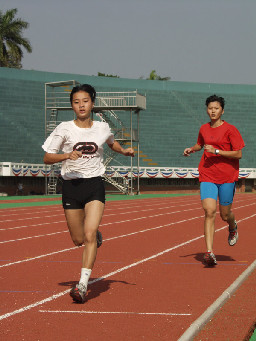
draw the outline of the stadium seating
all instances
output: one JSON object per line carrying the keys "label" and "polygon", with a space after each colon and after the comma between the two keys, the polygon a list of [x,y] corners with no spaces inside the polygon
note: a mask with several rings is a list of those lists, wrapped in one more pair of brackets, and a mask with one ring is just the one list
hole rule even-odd
{"label": "stadium seating", "polygon": [[[246,143],[241,162],[241,167],[256,167],[256,155],[253,151],[255,144],[255,129],[256,85],[237,85],[215,84],[163,81],[137,80],[67,74],[49,73],[45,72],[0,68],[0,161],[42,163],[43,153],[41,146],[45,138],[45,110],[44,106],[45,96],[45,83],[70,80],[75,80],[81,83],[88,83],[94,85],[97,91],[128,91],[137,89],[139,93],[146,95],[147,109],[140,112],[140,165],[156,167],[197,167],[201,153],[197,153],[190,158],[184,158],[182,154],[185,147],[192,146],[196,141],[199,127],[208,120],[205,108],[205,98],[215,93],[224,97],[226,101],[224,119],[238,127]],[[120,118],[129,123],[129,112],[119,112]],[[128,165],[130,161],[117,158],[121,162]],[[72,111],[69,118],[72,119]]]}

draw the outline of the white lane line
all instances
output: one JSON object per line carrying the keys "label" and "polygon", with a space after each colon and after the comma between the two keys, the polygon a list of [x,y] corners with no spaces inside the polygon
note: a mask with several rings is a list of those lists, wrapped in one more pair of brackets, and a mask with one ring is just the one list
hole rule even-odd
{"label": "white lane line", "polygon": [[[7,212],[9,213],[16,212],[14,213],[19,212],[25,211],[25,213],[29,211],[31,211],[31,209],[40,209],[40,207],[42,208],[42,209],[46,208],[45,209],[50,206],[50,207],[54,207],[59,208],[60,206],[60,204],[54,204],[50,205],[43,206],[37,207],[39,206],[30,206],[24,207],[24,206],[8,208],[3,210],[2,212]],[[1,200],[0,203],[1,205]]]}
{"label": "white lane line", "polygon": [[[188,201],[193,204],[198,203],[200,199],[196,199],[197,195],[193,196],[166,197],[156,198],[153,200],[151,200],[155,198],[150,198],[151,202],[150,204],[143,204],[144,207],[147,206],[153,207],[154,205],[157,206],[164,204],[176,204],[182,202],[186,202]],[[0,211],[0,218],[4,216],[18,215],[23,214],[32,214],[44,212],[52,212],[52,209],[57,210],[63,211],[61,204],[54,204],[49,206],[41,206],[42,209],[40,211],[32,212],[31,211],[31,207],[20,207],[8,209],[8,214],[1,214],[6,211]],[[145,200],[137,198],[139,199],[135,200],[135,205],[133,200],[126,201],[124,200],[116,202],[117,201],[107,201],[105,210],[122,210],[128,208],[141,207],[141,205],[137,205],[140,200]],[[236,203],[244,201],[250,201],[255,199],[251,199],[248,195],[247,197],[240,200],[236,200],[235,204]],[[239,198],[239,193],[237,193],[237,197]],[[32,208],[40,208],[32,206]],[[150,199],[145,198],[146,201]],[[49,210],[45,209],[49,207]]]}
{"label": "white lane line", "polygon": [[[65,220],[63,220],[59,221],[53,222],[28,225],[17,226],[8,228],[0,228],[0,231],[7,231],[11,230],[16,229],[31,227],[47,225],[66,222]],[[149,211],[147,210],[141,210],[139,211],[134,211],[126,212],[115,214],[106,214],[105,213],[104,218],[109,216],[114,215],[129,214],[142,212]],[[156,208],[159,209],[171,208],[176,207],[191,206],[191,204],[183,204],[185,205],[166,206],[168,207],[160,208]],[[117,221],[119,222],[101,224],[101,226],[108,225],[116,223],[120,223],[132,221],[132,220],[126,220],[122,221]],[[255,205],[256,204],[254,201],[254,203],[234,208],[235,209],[241,208],[253,205]],[[150,217],[154,217],[157,215],[152,215],[154,216],[142,217],[135,219],[134,220],[143,219]],[[170,214],[182,212],[184,211],[177,211],[175,212],[170,212],[166,213],[166,214]],[[195,209],[201,209],[200,208],[200,207],[196,208]],[[154,208],[150,209],[148,210],[154,210]],[[34,218],[27,218],[32,220]],[[190,210],[194,210],[194,209],[190,209]],[[161,214],[164,215],[166,215],[165,214]],[[197,203],[192,203],[195,204]],[[58,216],[60,215],[55,215]],[[15,221],[17,220],[12,220]]]}
{"label": "white lane line", "polygon": [[[192,211],[201,209],[201,207],[197,207],[197,208],[190,209],[177,211],[172,212],[162,213],[155,215],[139,217],[137,218],[120,221],[113,222],[101,224],[100,226],[104,226],[122,223],[127,222],[129,222],[143,219],[156,217],[158,216],[170,214],[174,214],[184,212]],[[60,221],[49,223],[45,223],[21,226],[14,227],[5,229],[0,229],[0,231],[2,230],[6,230],[17,229],[25,227],[32,227],[36,226],[47,225],[55,223],[59,223],[66,222],[65,219],[64,221]],[[249,206],[256,205],[255,201],[254,203],[241,206],[234,208],[234,210],[241,208],[247,207]],[[134,212],[130,212],[128,213],[132,213]],[[6,242],[8,242],[7,240]]]}
{"label": "white lane line", "polygon": [[[58,234],[70,232],[66,230],[64,231],[54,232],[45,234],[27,237],[16,239],[15,239],[0,241],[0,244],[4,244],[19,241],[30,239],[37,238],[52,236]],[[141,217],[133,219],[116,222],[115,221],[116,224],[120,223],[133,221],[142,219],[155,217],[163,215],[178,213],[183,212],[185,211],[177,211],[175,212],[171,212],[163,214],[163,213],[151,216],[145,217]],[[138,231],[124,235],[125,237],[128,236],[135,234],[152,230],[159,228],[160,227],[153,227],[155,228],[145,229],[147,230]],[[161,225],[160,228],[162,227],[169,226],[175,224],[179,224],[179,222],[177,223],[172,223],[165,225]],[[190,209],[186,210],[186,212],[191,211],[193,211],[201,208],[196,208],[194,209]],[[255,204],[248,204],[250,205],[241,206],[238,208],[242,208],[253,205]],[[111,225],[114,223],[107,223],[105,224],[101,224],[101,226]],[[120,238],[120,236],[116,237],[115,237],[105,240],[110,240],[118,238]],[[187,220],[184,220],[180,222],[184,222]],[[200,216],[201,219],[204,216]],[[196,217],[196,219],[198,218],[200,217]]]}
{"label": "white lane line", "polygon": [[[46,224],[51,224],[51,222],[47,223],[45,223],[29,225],[18,226],[7,228],[1,228],[0,231],[5,231],[22,228],[27,227],[38,226]],[[104,218],[108,217],[109,216],[116,215],[118,216],[122,214],[130,214],[143,212],[153,210],[156,208],[152,208],[151,209],[135,211],[124,212],[111,214],[104,214]],[[167,209],[175,207],[191,206],[191,204],[187,204],[183,205],[168,206],[161,208],[157,208],[157,209],[161,210],[162,209]],[[28,219],[33,220],[33,217],[29,218],[24,219],[24,220]],[[62,214],[64,218],[64,213],[62,211]],[[60,216],[59,214],[57,215],[52,215],[55,216]],[[15,221],[16,223],[16,220],[12,220],[10,221]],[[39,217],[34,217],[37,218],[41,218]],[[59,222],[55,222],[53,223],[57,223]],[[167,213],[170,214],[172,213]],[[43,218],[45,217],[40,217]],[[62,222],[64,221],[59,221]],[[199,209],[198,207],[197,209]],[[21,218],[20,220],[22,220]]]}
{"label": "white lane line", "polygon": [[136,315],[155,315],[174,316],[189,316],[193,314],[187,313],[161,313],[137,312],[125,312],[121,311],[117,312],[113,311],[108,312],[102,311],[68,311],[54,310],[56,311],[48,310],[39,310],[39,312],[44,313],[66,313],[85,314],[117,314]]}
{"label": "white lane line", "polygon": [[[122,221],[119,221],[111,223],[105,223],[100,225],[100,227],[109,225],[118,224],[125,222],[129,222],[138,220],[145,219],[149,218],[156,217],[169,214],[174,214],[184,212],[193,211],[201,208],[197,208],[193,209],[189,209],[185,211],[184,210],[180,211],[173,212],[161,213],[156,215],[139,217],[138,218],[130,219]],[[21,238],[20,239],[12,240],[1,241],[0,244],[3,243],[13,242],[23,240],[35,238],[42,237],[49,235],[53,235],[55,234],[69,232],[65,230],[65,231],[58,232],[54,232],[50,234],[40,235],[33,236]],[[44,225],[43,222],[42,224],[37,224],[33,226]],[[47,224],[52,224],[50,223],[44,223]],[[66,221],[61,221],[64,222]],[[58,222],[53,222],[56,223]],[[32,226],[31,224],[30,226]]]}
{"label": "white lane line", "polygon": [[[135,211],[129,211],[116,213],[104,214],[104,217],[120,215],[129,214],[144,212],[146,212],[156,210],[161,210],[173,208],[189,206],[190,206],[194,205],[190,203],[186,204],[180,205],[169,206],[161,207],[153,207],[152,209],[152,205],[150,209],[142,209]],[[198,204],[197,202],[193,204]]]}
{"label": "white lane line", "polygon": [[2,320],[4,319],[12,316],[26,311],[43,304],[49,302],[62,296],[66,294],[71,290],[69,289],[60,293],[49,297],[43,300],[36,302],[35,303],[21,308],[11,312],[4,314],[0,316],[0,320]]}
{"label": "white lane line", "polygon": [[138,231],[129,233],[129,234],[114,237],[108,238],[110,239],[105,239],[105,241],[112,240],[129,236],[133,235],[150,231],[162,228],[169,226],[170,226],[182,223],[196,219],[202,218],[205,216],[203,215],[201,216],[195,217],[188,219],[183,220],[176,222],[169,223],[167,224],[154,227]]}
{"label": "white lane line", "polygon": [[[160,210],[174,208],[187,206],[191,206],[199,203],[197,202],[193,203],[191,203],[179,205],[170,206],[170,205],[163,207],[153,207],[153,205],[150,205],[151,208],[148,209],[131,211],[121,212],[117,213],[116,210],[117,209],[111,209],[111,211],[115,210],[115,213],[110,213],[104,214],[104,218],[105,217],[116,215],[120,215],[136,213],[145,212],[155,210]],[[37,216],[29,217],[18,219],[0,220],[0,223],[11,222],[15,222],[20,220],[24,221],[25,220],[31,220],[36,219],[49,218],[53,217],[60,216],[60,214],[64,216],[64,212],[63,210],[58,214],[51,215],[45,216],[46,215],[41,216]],[[128,207],[129,209],[140,208],[142,208],[139,206],[135,206],[137,207]],[[7,230],[15,228],[16,227],[11,227],[13,228],[0,229],[0,231],[3,230]],[[144,205],[144,207],[146,206],[150,206],[148,205]],[[41,213],[39,212],[34,212],[37,213]],[[126,209],[128,208],[124,208],[122,209]],[[105,212],[107,211],[105,208]],[[50,212],[46,211],[44,212],[48,212],[49,213]]]}
{"label": "white lane line", "polygon": [[[109,273],[102,277],[89,281],[89,284],[93,284],[97,282],[101,281],[112,276],[125,270],[127,270],[138,265],[163,255],[178,248],[189,244],[200,239],[204,238],[204,235],[202,235],[182,243],[151,256],[131,264],[121,268]],[[47,298],[29,305],[13,311],[2,315],[0,315],[0,320],[4,319],[31,309],[38,306],[46,303],[56,299],[68,293],[69,293],[70,289],[69,289],[54,295],[53,295]],[[244,220],[250,219],[252,217],[256,216],[256,214],[253,215],[239,220],[238,223]],[[226,229],[226,225],[216,230],[215,232],[218,232],[224,229]]]}
{"label": "white lane line", "polygon": [[163,216],[179,213],[185,212],[198,210],[202,208],[200,206],[199,208],[195,208],[183,210],[176,211],[172,212],[168,212],[152,215],[145,216],[132,219],[130,219],[119,221],[107,223],[102,224],[99,226],[104,226],[118,224],[122,223],[135,221],[145,219],[158,217]]}
{"label": "white lane line", "polygon": [[[186,242],[180,244],[151,256],[131,264],[121,268],[109,273],[102,277],[89,281],[89,284],[93,284],[97,282],[101,281],[116,274],[129,269],[143,263],[148,261],[149,260],[156,258],[166,253],[197,240],[202,238],[205,236],[201,236],[197,237]],[[0,320],[4,319],[31,309],[38,306],[46,303],[56,299],[70,292],[70,289],[69,289],[54,295],[53,295],[47,298],[29,305],[13,311],[2,315],[0,315]]]}
{"label": "white lane line", "polygon": [[[200,216],[187,219],[176,222],[174,222],[167,224],[154,227],[138,231],[127,234],[117,236],[105,239],[104,238],[104,242],[127,237],[141,233],[142,233],[162,228],[169,226],[178,224],[204,217],[204,215]],[[22,260],[2,265],[0,265],[0,268],[5,267],[30,261],[37,259],[43,258],[49,256],[60,253],[76,249],[79,248],[76,246],[74,247],[57,251],[50,253]],[[237,220],[237,223],[254,217],[256,214],[253,215],[239,220]],[[217,232],[225,228],[227,228],[227,226],[225,226],[221,228],[216,230],[215,232]]]}
{"label": "white lane line", "polygon": [[[123,205],[119,204],[117,207],[112,204],[110,205],[106,204],[106,210],[110,211],[123,210],[137,208],[141,208],[142,204],[144,208],[145,207],[153,207],[153,208],[158,206],[169,205],[167,206],[172,205],[179,206],[180,204],[184,204],[185,200],[181,201],[177,201],[177,199],[175,202],[165,201],[164,200],[159,202],[144,203],[140,203],[140,205],[137,200],[136,203],[132,205]],[[189,204],[194,205],[194,204],[198,204],[199,200],[195,200],[197,201],[189,201]],[[131,200],[130,203],[132,203]]]}
{"label": "white lane line", "polygon": [[[21,214],[24,215],[42,214],[47,213],[52,213],[53,209],[54,209],[54,212],[59,212],[57,211],[63,212],[63,208],[57,208],[59,209],[54,208],[52,208],[52,209],[36,211],[31,211],[31,210],[27,212],[17,212],[17,210],[15,211],[16,213],[1,214],[0,212],[0,218],[14,216],[21,216]],[[2,221],[1,219],[0,222]]]}
{"label": "white lane line", "polygon": [[5,264],[4,265],[0,265],[0,268],[7,267],[13,265],[22,263],[27,262],[38,259],[53,255],[61,253],[72,250],[79,248],[76,246],[74,247],[65,249],[57,251],[52,252],[47,254],[45,254],[38,256],[21,260],[19,261],[14,262]]}
{"label": "white lane line", "polygon": [[13,240],[0,241],[0,244],[6,244],[6,243],[19,241],[26,240],[30,239],[43,237],[55,235],[70,232],[68,231],[58,231],[60,232],[55,232],[42,235],[29,236],[27,237],[17,239]]}
{"label": "white lane line", "polygon": [[[53,211],[62,211],[63,213],[63,208],[59,204],[57,205],[43,206],[41,210],[39,210],[31,212],[31,207],[25,208],[19,208],[11,210],[8,210],[8,214],[2,214],[2,211],[0,211],[0,218],[2,217],[16,215],[24,214],[28,215],[47,212],[49,213]],[[128,202],[127,202],[123,200],[121,204],[119,201],[119,203],[115,205],[114,201],[110,202],[106,202],[105,211],[122,210],[128,209],[131,208],[140,208],[141,206],[142,205],[138,205],[137,199],[134,205],[132,200]],[[163,199],[159,202],[159,201],[155,202],[155,201],[148,204],[144,203],[143,207],[151,206],[150,207],[158,206],[162,206],[164,204],[176,204],[183,203],[185,200],[180,199],[179,201],[176,200],[173,202],[169,200],[163,200],[168,198],[161,198]],[[195,200],[190,200],[189,203],[194,204],[198,203],[198,200],[194,201]],[[21,212],[19,211],[24,211],[25,209],[25,212]],[[114,207],[117,205],[118,205],[118,207]],[[14,212],[16,213],[11,213]]]}
{"label": "white lane line", "polygon": [[59,216],[59,214],[53,214],[55,215],[50,215],[46,216],[48,215],[36,216],[30,217],[15,219],[2,220],[0,221],[1,223],[21,221],[28,220],[40,219],[44,218],[42,219],[49,218]]}
{"label": "white lane line", "polygon": [[[188,221],[204,217],[204,214],[203,216],[195,217],[188,219],[163,225],[139,231],[134,232],[127,234],[113,237],[106,239],[104,239],[104,242],[120,238],[122,238],[126,237],[140,233],[146,232],[152,230],[159,229],[164,227],[179,224]],[[31,261],[37,259],[42,258],[56,254],[67,251],[68,251],[79,248],[76,246],[71,248],[70,248],[42,255],[14,262],[5,264],[4,265],[0,265],[0,268],[9,266],[25,262]]]}
{"label": "white lane line", "polygon": [[36,224],[28,225],[18,226],[10,228],[4,229],[0,229],[0,231],[3,231],[24,228],[31,227],[40,226],[49,225],[53,224],[66,223],[66,220],[59,220],[61,221],[48,222],[47,224],[47,222]]}
{"label": "white lane line", "polygon": [[[168,212],[157,214],[131,219],[116,221],[112,223],[111,222],[109,223],[102,224],[99,226],[104,226],[117,224],[124,223],[128,222],[133,221],[144,219],[151,218],[159,217],[164,215],[165,216],[171,214],[186,212],[198,210],[199,210],[203,209],[200,207],[196,207],[198,208],[190,208],[186,210],[182,210],[173,212]],[[256,205],[256,202],[254,203],[242,206],[237,207],[236,209],[241,208],[247,207],[249,206]]]}

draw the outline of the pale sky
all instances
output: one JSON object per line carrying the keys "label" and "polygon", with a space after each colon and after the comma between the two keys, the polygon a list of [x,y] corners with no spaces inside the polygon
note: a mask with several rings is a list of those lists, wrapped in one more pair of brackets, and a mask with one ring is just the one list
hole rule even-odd
{"label": "pale sky", "polygon": [[24,69],[87,75],[97,75],[98,71],[104,73],[118,75],[122,78],[147,78],[152,70],[156,70],[157,74],[163,77],[168,76],[174,81],[238,84],[256,84],[256,0],[251,0],[0,0],[0,10],[4,11],[13,8],[18,8],[18,16],[30,23],[30,27],[22,34],[30,40],[33,50],[32,54],[24,53],[24,58],[22,62]]}

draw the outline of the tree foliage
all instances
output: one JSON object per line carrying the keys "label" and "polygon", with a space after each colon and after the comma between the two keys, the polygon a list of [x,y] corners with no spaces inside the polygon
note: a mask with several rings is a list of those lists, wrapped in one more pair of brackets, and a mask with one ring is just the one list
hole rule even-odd
{"label": "tree foliage", "polygon": [[104,73],[98,72],[98,76],[103,77],[107,77],[120,78],[119,76],[110,74],[106,74]]}
{"label": "tree foliage", "polygon": [[152,70],[149,76],[150,77],[146,79],[151,80],[163,80],[161,81],[166,80],[164,81],[170,80],[170,77],[159,77],[161,76],[157,75],[156,70]]}
{"label": "tree foliage", "polygon": [[[159,76],[156,72],[156,70],[152,70],[148,78],[145,79],[150,80],[157,80],[166,81],[171,79],[171,77],[163,77]],[[97,76],[105,77],[109,77],[120,78],[119,76],[110,74],[106,74],[104,73],[98,72]],[[144,76],[141,76],[140,79],[144,79]]]}
{"label": "tree foliage", "polygon": [[23,57],[23,53],[22,48],[25,48],[26,51],[30,53],[32,52],[32,48],[29,40],[23,37],[23,30],[28,28],[29,24],[25,21],[20,18],[15,18],[17,12],[17,8],[8,10],[4,13],[0,10],[0,67],[22,68],[21,61]]}

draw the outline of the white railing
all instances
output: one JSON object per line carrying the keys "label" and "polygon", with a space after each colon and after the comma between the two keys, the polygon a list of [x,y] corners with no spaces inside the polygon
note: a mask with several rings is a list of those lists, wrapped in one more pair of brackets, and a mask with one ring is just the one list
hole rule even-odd
{"label": "white railing", "polygon": [[[22,163],[4,162],[0,162],[0,176],[22,176],[45,177],[49,177],[53,171],[51,165],[37,164]],[[197,168],[169,167],[140,167],[139,174],[139,178],[167,178],[198,178],[199,174]],[[131,172],[131,168],[128,166],[109,166],[106,170],[106,175],[109,177],[131,177],[129,176],[137,177],[138,175],[137,169]],[[256,168],[240,168],[239,173],[239,178],[256,179]],[[58,176],[60,172],[55,171],[55,175]]]}
{"label": "white railing", "polygon": [[[95,109],[107,107],[112,108],[118,108],[123,109],[127,108],[146,109],[146,97],[137,93],[137,91],[132,91],[128,92],[98,92],[96,98],[95,105]],[[56,92],[48,92],[46,98],[46,109],[54,108],[58,109],[61,108],[71,109],[69,97],[70,91],[60,91]]]}

